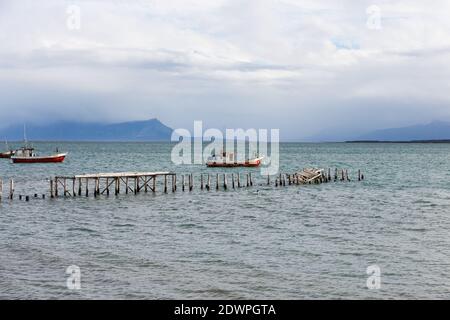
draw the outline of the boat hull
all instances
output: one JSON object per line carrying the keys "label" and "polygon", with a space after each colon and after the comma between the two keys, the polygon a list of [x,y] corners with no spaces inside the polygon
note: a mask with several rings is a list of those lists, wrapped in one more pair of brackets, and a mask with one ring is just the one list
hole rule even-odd
{"label": "boat hull", "polygon": [[51,156],[29,157],[14,157],[16,156],[11,157],[12,162],[15,163],[60,163],[64,161],[66,156],[66,154],[60,154]]}
{"label": "boat hull", "polygon": [[3,152],[5,153],[0,153],[0,158],[7,159],[12,158],[10,157],[14,156],[14,153],[12,152]]}
{"label": "boat hull", "polygon": [[252,160],[243,162],[223,162],[219,161],[213,162],[214,161],[208,162],[206,163],[207,167],[256,167],[260,166],[261,162],[261,159],[254,159],[256,160]]}

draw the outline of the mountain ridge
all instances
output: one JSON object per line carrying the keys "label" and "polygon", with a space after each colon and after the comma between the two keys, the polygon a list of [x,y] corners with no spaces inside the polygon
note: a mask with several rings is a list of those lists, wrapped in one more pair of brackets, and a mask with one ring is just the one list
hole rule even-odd
{"label": "mountain ridge", "polygon": [[[173,129],[165,125],[155,117],[148,120],[123,122],[110,124],[100,123],[87,123],[66,121],[44,125],[31,124],[26,126],[27,138],[31,141],[122,141],[170,141]],[[22,141],[24,133],[22,125],[13,125],[0,130],[0,138],[12,141]]]}
{"label": "mountain ridge", "polygon": [[450,139],[450,123],[443,121],[434,121],[427,123],[395,128],[390,128],[371,131],[371,132],[359,136],[353,141],[385,141],[389,142],[398,141],[442,141]]}

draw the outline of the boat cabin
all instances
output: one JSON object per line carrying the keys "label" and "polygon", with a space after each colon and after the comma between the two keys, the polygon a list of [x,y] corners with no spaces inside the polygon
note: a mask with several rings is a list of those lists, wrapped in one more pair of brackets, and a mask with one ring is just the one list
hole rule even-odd
{"label": "boat cabin", "polygon": [[23,147],[17,150],[16,149],[15,156],[18,157],[36,157],[36,153],[34,152],[34,148],[30,147]]}

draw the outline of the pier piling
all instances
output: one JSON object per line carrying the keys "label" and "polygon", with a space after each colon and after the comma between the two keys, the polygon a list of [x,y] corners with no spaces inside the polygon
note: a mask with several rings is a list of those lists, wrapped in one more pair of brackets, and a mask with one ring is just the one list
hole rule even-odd
{"label": "pier piling", "polygon": [[9,179],[9,199],[14,199],[14,181],[11,177],[11,179]]}
{"label": "pier piling", "polygon": [[54,191],[53,180],[54,179],[50,178],[50,197],[53,198],[54,198]]}
{"label": "pier piling", "polygon": [[225,172],[223,175],[224,184],[223,182],[223,185],[225,190],[227,190],[227,176]]}

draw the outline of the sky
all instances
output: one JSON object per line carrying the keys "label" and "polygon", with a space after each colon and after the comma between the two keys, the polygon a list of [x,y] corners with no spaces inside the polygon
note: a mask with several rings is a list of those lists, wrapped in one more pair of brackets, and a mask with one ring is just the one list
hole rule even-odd
{"label": "sky", "polygon": [[403,126],[437,120],[450,121],[450,0],[361,1],[275,0],[41,0],[0,0],[0,126],[26,122],[43,123],[61,121],[116,122],[157,118],[171,127],[193,129],[193,120],[202,120],[205,127],[232,128],[280,129],[280,136],[287,140],[306,139],[313,136],[358,134],[374,129]]}

